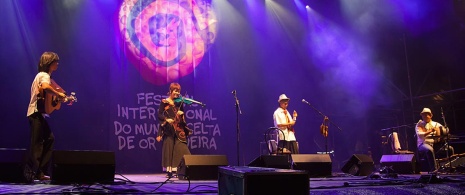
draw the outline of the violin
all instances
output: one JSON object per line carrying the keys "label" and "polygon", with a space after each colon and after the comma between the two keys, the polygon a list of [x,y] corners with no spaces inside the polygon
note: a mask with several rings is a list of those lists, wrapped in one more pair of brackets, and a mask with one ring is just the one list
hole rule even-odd
{"label": "violin", "polygon": [[189,105],[193,103],[201,105],[203,107],[207,105],[203,103],[192,99],[180,96],[180,97],[174,99],[175,102],[181,102]]}
{"label": "violin", "polygon": [[177,103],[181,102],[186,104],[189,105],[193,103],[191,100],[191,99],[180,97],[176,98],[173,100],[173,101]]}
{"label": "violin", "polygon": [[326,116],[325,116],[323,121],[320,127],[320,133],[325,137],[329,136],[328,135],[328,127],[327,123],[329,120],[330,119]]}

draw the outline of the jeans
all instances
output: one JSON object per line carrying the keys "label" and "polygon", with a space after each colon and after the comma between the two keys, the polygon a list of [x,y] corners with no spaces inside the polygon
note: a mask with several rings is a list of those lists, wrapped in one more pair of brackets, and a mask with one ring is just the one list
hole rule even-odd
{"label": "jeans", "polygon": [[429,171],[434,171],[438,168],[433,147],[431,145],[424,143],[422,143],[422,144],[418,146],[418,151],[419,153],[424,155],[425,156],[428,163]]}

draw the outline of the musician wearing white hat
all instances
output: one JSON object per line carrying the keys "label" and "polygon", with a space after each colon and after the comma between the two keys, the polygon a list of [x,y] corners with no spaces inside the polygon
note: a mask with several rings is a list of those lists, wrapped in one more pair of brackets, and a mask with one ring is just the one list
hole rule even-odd
{"label": "musician wearing white hat", "polygon": [[440,136],[441,136],[441,132],[443,128],[443,125],[437,122],[432,120],[433,114],[429,108],[424,108],[420,114],[422,118],[417,124],[415,128],[417,137],[417,145],[419,154],[424,154],[428,162],[429,171],[435,171],[439,168],[435,158],[436,158],[434,148],[435,139]]}
{"label": "musician wearing white hat", "polygon": [[293,154],[298,154],[299,152],[297,144],[294,130],[293,126],[294,126],[296,122],[297,113],[294,109],[292,116],[288,111],[287,108],[290,100],[285,94],[281,94],[278,99],[279,107],[275,111],[273,115],[274,124],[276,128],[277,128],[281,131],[278,133],[279,137],[278,147],[282,147],[286,150]]}

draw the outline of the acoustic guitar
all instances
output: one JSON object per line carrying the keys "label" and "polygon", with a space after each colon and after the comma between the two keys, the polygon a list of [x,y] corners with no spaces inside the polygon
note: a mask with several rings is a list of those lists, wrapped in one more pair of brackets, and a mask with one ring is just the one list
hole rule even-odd
{"label": "acoustic guitar", "polygon": [[[61,105],[61,103],[65,103],[67,102],[69,103],[66,105],[71,105],[75,102],[77,102],[77,99],[75,95],[75,92],[71,92],[71,95],[62,98],[50,93],[45,92],[47,91],[41,90],[38,96],[38,99],[37,106],[40,113],[50,114],[54,111],[60,109]],[[52,78],[51,80],[51,85],[56,91],[67,94],[66,93]]]}
{"label": "acoustic guitar", "polygon": [[324,137],[326,138],[328,135],[328,124],[329,118],[326,116],[325,116],[322,123],[320,127],[320,132],[323,136]]}

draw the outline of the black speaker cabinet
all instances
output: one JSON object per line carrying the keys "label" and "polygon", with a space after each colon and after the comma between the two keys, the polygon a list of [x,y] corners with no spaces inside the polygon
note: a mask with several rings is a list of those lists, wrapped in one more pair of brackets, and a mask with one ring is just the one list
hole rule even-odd
{"label": "black speaker cabinet", "polygon": [[414,154],[395,154],[393,155],[384,155],[382,156],[380,161],[381,167],[388,167],[392,168],[395,173],[406,174],[412,174],[419,173],[419,169],[416,168],[416,162]]}
{"label": "black speaker cabinet", "polygon": [[102,183],[114,183],[115,167],[115,157],[114,152],[108,151],[82,151],[74,150],[72,151],[53,151],[52,158],[52,164],[51,183],[56,184],[62,184],[81,183],[85,184]]}
{"label": "black speaker cabinet", "polygon": [[289,169],[291,168],[289,160],[287,155],[261,155],[248,164],[248,166],[257,167],[280,168],[283,169]]}
{"label": "black speaker cabinet", "polygon": [[15,183],[31,183],[33,180],[34,174],[32,169],[27,165],[28,156],[28,151],[25,149],[18,149],[0,148],[0,182]]}
{"label": "black speaker cabinet", "polygon": [[225,167],[219,167],[218,186],[218,195],[229,195],[233,194],[240,195],[258,195],[281,194],[304,195],[308,195],[310,191],[309,187],[310,183],[308,174],[302,170],[280,169],[272,168],[236,166],[229,166]]}
{"label": "black speaker cabinet", "polygon": [[228,166],[228,161],[226,155],[184,155],[178,167],[177,174],[180,180],[218,180],[218,166]]}
{"label": "black speaker cabinet", "polygon": [[332,162],[330,157],[329,154],[293,154],[291,155],[293,166],[291,167],[295,170],[306,170],[309,175],[309,177],[322,177],[331,176],[332,174]]}
{"label": "black speaker cabinet", "polygon": [[363,154],[353,154],[353,155],[343,167],[342,170],[344,173],[348,173],[357,176],[366,176],[370,175],[373,171],[374,167],[374,163],[371,157],[367,155]]}

